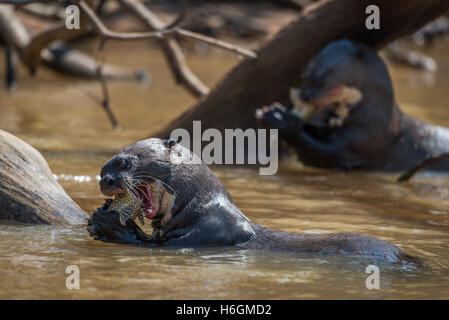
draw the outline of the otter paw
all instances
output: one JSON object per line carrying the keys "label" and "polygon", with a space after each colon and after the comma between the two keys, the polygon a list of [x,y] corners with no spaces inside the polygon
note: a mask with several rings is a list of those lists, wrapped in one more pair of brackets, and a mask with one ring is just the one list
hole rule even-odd
{"label": "otter paw", "polygon": [[109,242],[130,243],[142,243],[140,235],[145,233],[131,220],[128,220],[124,226],[121,224],[118,212],[111,210],[107,211],[100,207],[88,220],[87,230],[93,239]]}
{"label": "otter paw", "polygon": [[297,130],[302,127],[302,123],[301,119],[294,114],[288,109],[284,106],[279,103],[275,103],[270,106],[266,106],[256,110],[255,117],[263,126],[284,131]]}

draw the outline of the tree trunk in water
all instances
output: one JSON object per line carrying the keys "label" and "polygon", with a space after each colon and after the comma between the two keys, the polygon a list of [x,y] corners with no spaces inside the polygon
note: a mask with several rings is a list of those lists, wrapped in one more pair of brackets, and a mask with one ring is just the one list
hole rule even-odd
{"label": "tree trunk in water", "polygon": [[[202,131],[208,128],[216,128],[223,132],[225,128],[254,128],[258,126],[254,116],[255,109],[278,101],[285,104],[289,102],[289,87],[299,85],[300,74],[314,55],[330,42],[343,38],[357,40],[377,49],[379,49],[395,39],[414,32],[428,22],[449,11],[449,0],[400,0],[390,1],[328,0],[309,6],[299,15],[297,20],[287,26],[261,48],[258,53],[259,57],[255,60],[245,60],[232,69],[214,89],[194,106],[155,135],[164,138],[169,136],[171,131],[177,128],[184,128],[191,132],[193,120],[201,120]],[[380,10],[380,30],[368,30],[365,26],[365,19],[370,15],[365,12],[367,5],[376,4]]]}

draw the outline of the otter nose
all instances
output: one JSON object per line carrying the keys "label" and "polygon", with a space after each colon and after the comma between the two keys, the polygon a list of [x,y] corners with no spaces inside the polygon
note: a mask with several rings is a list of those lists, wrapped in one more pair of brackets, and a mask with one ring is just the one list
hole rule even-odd
{"label": "otter nose", "polygon": [[110,186],[113,186],[115,183],[115,179],[111,177],[109,177],[106,179],[106,183]]}
{"label": "otter nose", "polygon": [[106,175],[101,179],[100,183],[100,187],[102,192],[106,195],[112,195],[120,188],[117,186],[116,179],[110,175]]}

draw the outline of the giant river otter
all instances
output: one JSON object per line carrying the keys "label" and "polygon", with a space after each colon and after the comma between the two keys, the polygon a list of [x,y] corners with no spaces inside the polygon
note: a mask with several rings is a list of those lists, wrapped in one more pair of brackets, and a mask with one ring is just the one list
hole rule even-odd
{"label": "giant river otter", "polygon": [[[309,234],[297,234],[272,230],[252,222],[237,208],[228,192],[219,180],[205,164],[200,161],[189,161],[194,155],[172,139],[166,140],[154,138],[141,141],[127,147],[115,156],[102,168],[100,186],[105,195],[132,199],[129,206],[115,203],[108,199],[102,208],[98,209],[89,220],[88,230],[93,238],[105,241],[151,245],[180,246],[185,247],[234,245],[246,248],[281,250],[321,254],[345,253],[350,254],[362,254],[392,261],[397,261],[410,258],[396,246],[387,242],[373,237],[350,233],[340,233],[315,235]],[[121,214],[111,207],[118,208],[132,208],[139,211],[135,216],[143,215],[152,221],[153,233],[147,236],[132,219],[121,219]],[[133,215],[128,212],[127,217]]]}
{"label": "giant river otter", "polygon": [[[387,67],[374,50],[358,42],[347,40],[339,40],[328,45],[312,60],[302,76],[300,91],[293,89],[291,93],[291,99],[296,108],[287,108],[277,104],[257,110],[256,115],[265,127],[279,128],[279,136],[295,149],[301,161],[308,165],[348,170],[355,169],[395,171],[407,169],[428,157],[449,152],[449,129],[424,123],[405,114],[400,110],[395,102],[394,94]],[[432,169],[449,169],[449,161],[435,165]]]}

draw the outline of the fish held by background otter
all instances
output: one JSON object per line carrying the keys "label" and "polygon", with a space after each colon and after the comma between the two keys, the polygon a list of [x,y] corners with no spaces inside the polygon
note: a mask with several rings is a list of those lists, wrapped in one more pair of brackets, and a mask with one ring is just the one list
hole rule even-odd
{"label": "fish held by background otter", "polygon": [[152,222],[153,234],[147,235],[131,219],[127,219],[124,226],[120,220],[120,213],[110,208],[114,200],[109,199],[93,214],[88,223],[88,231],[94,239],[113,242],[130,243],[152,246],[159,245],[181,247],[220,246],[238,246],[242,248],[276,250],[317,254],[359,254],[394,262],[413,259],[396,246],[385,241],[369,236],[350,233],[316,234],[297,234],[272,230],[261,226],[249,220],[238,208],[221,182],[204,163],[189,161],[195,155],[181,145],[154,138],[140,141],[124,149],[105,164],[101,171],[101,191],[108,196],[116,196],[134,190],[137,199],[135,207],[144,211],[144,216]]}
{"label": "fish held by background otter", "polygon": [[[405,170],[429,157],[449,152],[449,129],[424,123],[402,112],[396,104],[392,84],[386,65],[374,50],[360,43],[349,40],[340,40],[331,43],[321,50],[309,64],[302,76],[300,90],[293,88],[290,96],[293,108],[289,108],[276,104],[256,110],[256,117],[264,127],[279,129],[279,137],[295,150],[300,160],[307,165],[348,170],[353,169],[393,171]],[[449,162],[445,161],[431,168],[438,170],[449,170]]]}

